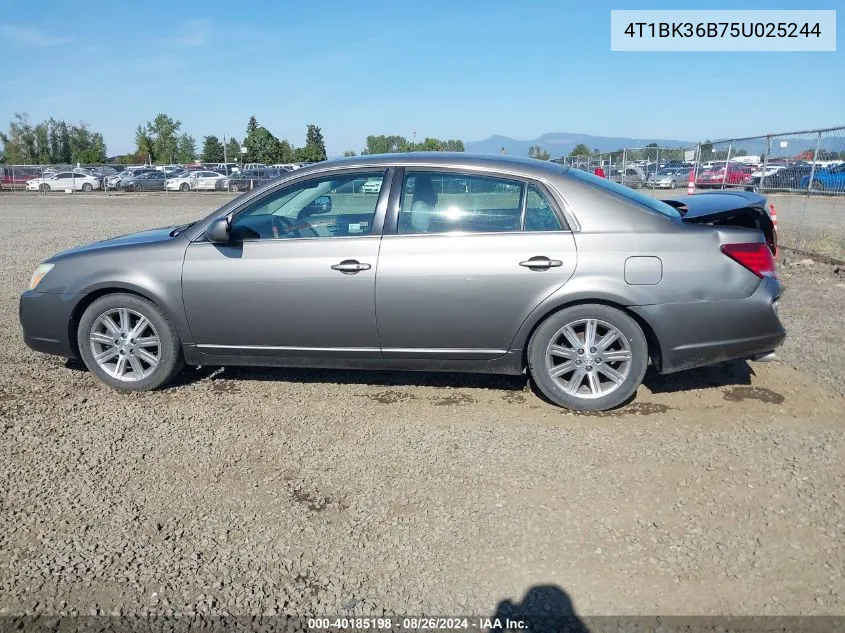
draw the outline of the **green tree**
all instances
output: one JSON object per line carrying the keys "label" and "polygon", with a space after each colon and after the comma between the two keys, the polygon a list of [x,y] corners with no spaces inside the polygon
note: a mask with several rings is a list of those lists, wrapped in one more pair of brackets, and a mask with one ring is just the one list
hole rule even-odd
{"label": "green tree", "polygon": [[251,134],[255,133],[258,127],[258,123],[256,118],[253,114],[249,119],[246,132],[248,137]]}
{"label": "green tree", "polygon": [[457,139],[449,139],[441,143],[442,151],[457,152],[464,152],[465,150],[464,141]]}
{"label": "green tree", "polygon": [[529,148],[528,156],[535,159],[544,161],[548,161],[550,158],[550,154],[537,145],[534,145]]}
{"label": "green tree", "polygon": [[295,159],[295,150],[286,139],[283,139],[278,142],[276,159],[273,161],[276,163],[292,163]]}
{"label": "green tree", "polygon": [[570,157],[584,156],[588,156],[592,153],[589,147],[582,143],[578,143],[569,154]]}
{"label": "green tree", "polygon": [[240,150],[241,144],[239,140],[233,137],[225,143],[225,160],[232,162],[240,162],[241,158]]}
{"label": "green tree", "polygon": [[177,140],[177,161],[182,164],[194,162],[196,159],[196,143],[193,137],[186,133],[182,133]]}
{"label": "green tree", "polygon": [[347,150],[343,153],[344,158],[345,157],[353,157],[357,156],[357,153],[355,151]]}
{"label": "green tree", "polygon": [[246,159],[250,162],[257,162],[271,164],[278,162],[277,159],[280,152],[280,141],[266,128],[259,125],[252,132],[248,134],[244,141],[244,145],[247,149]]}
{"label": "green tree", "polygon": [[136,143],[138,154],[142,156],[151,155],[152,161],[168,163],[173,162],[179,154],[179,131],[181,127],[181,122],[163,113],[159,113],[153,120],[136,129]]}
{"label": "green tree", "polygon": [[395,153],[397,152],[408,151],[409,144],[406,138],[402,136],[394,135],[387,136],[385,135],[369,135],[366,140],[366,150],[362,153],[369,154]]}
{"label": "green tree", "polygon": [[321,130],[316,124],[309,124],[307,127],[305,146],[296,152],[297,160],[304,162],[318,162],[326,160],[326,148]]}
{"label": "green tree", "polygon": [[144,125],[139,125],[136,129],[135,133],[136,153],[136,157],[138,161],[146,163],[152,160],[153,147],[152,140]]}
{"label": "green tree", "polygon": [[224,146],[215,135],[209,135],[204,137],[203,142],[203,146],[201,154],[201,158],[202,162],[211,163],[219,163],[224,161]]}
{"label": "green tree", "polygon": [[0,134],[0,141],[3,145],[3,151],[6,161],[13,164],[30,164],[36,154],[34,132],[26,113],[15,113],[7,132]]}

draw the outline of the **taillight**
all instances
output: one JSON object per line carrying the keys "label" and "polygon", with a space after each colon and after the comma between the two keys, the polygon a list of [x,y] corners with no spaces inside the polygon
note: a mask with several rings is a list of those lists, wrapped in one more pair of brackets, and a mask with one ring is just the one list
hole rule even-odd
{"label": "taillight", "polygon": [[722,245],[721,250],[723,253],[749,270],[761,278],[766,277],[777,278],[774,259],[771,248],[766,243],[740,243],[736,244],[728,244]]}

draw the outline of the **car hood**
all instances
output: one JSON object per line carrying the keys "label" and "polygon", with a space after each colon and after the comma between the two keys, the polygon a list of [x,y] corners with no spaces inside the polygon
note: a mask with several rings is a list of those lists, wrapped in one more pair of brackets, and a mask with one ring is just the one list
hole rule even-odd
{"label": "car hood", "polygon": [[78,246],[58,253],[47,261],[62,259],[68,256],[91,252],[130,246],[135,246],[165,242],[175,238],[174,233],[176,229],[184,227],[186,225],[170,226],[146,230]]}

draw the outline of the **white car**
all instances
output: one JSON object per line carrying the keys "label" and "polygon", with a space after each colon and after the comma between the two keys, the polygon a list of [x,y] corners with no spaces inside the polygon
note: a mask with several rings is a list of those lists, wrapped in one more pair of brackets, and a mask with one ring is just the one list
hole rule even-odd
{"label": "white car", "polygon": [[168,178],[165,183],[165,189],[169,191],[176,191],[217,190],[220,186],[220,182],[225,176],[219,173],[211,171],[195,171],[182,174],[177,176]]}
{"label": "white car", "polygon": [[367,181],[362,185],[361,190],[364,193],[372,193],[376,194],[380,192],[382,181],[381,179],[377,180],[371,180]]}
{"label": "white car", "polygon": [[772,175],[785,168],[785,165],[767,165],[764,170],[762,167],[756,170],[750,174],[750,178],[760,178]]}
{"label": "white car", "polygon": [[95,189],[101,189],[101,179],[97,177],[76,172],[67,171],[63,171],[41,178],[36,178],[28,181],[26,188],[29,191],[63,191],[68,190],[89,192]]}

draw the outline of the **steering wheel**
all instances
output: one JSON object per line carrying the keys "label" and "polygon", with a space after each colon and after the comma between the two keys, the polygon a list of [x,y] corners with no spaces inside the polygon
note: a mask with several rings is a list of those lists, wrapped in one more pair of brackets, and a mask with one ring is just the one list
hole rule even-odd
{"label": "steering wheel", "polygon": [[303,238],[302,231],[307,230],[311,232],[313,237],[319,236],[312,226],[306,222],[302,221],[295,223],[290,219],[284,216],[276,215],[272,216],[272,228],[274,233],[274,237],[280,237],[285,234],[289,234],[296,238]]}

